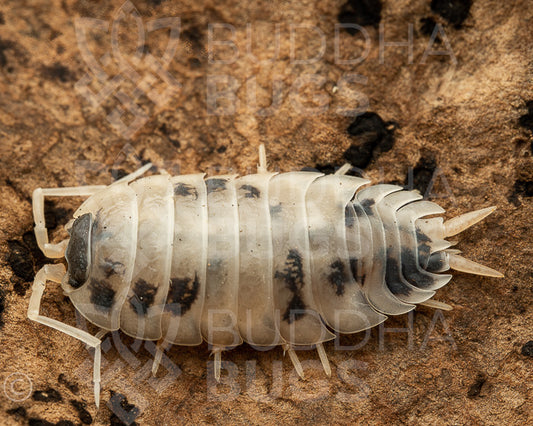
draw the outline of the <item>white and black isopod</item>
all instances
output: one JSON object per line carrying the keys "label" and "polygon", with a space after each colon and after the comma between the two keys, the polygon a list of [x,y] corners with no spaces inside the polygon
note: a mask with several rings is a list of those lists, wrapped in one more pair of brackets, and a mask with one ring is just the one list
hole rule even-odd
{"label": "white and black isopod", "polygon": [[[310,172],[271,173],[267,171],[265,151],[261,145],[258,173],[246,176],[226,175],[207,178],[202,174],[171,176],[165,174],[140,178],[150,164],[110,185],[34,190],[33,207],[37,242],[45,255],[51,258],[66,258],[68,270],[61,264],[46,264],[36,275],[28,310],[29,318],[68,334],[95,348],[94,377],[95,403],[99,404],[100,382],[100,339],[106,332],[120,329],[128,335],[145,340],[159,340],[161,345],[198,345],[206,340],[215,353],[215,378],[220,376],[221,351],[240,345],[243,341],[258,346],[284,345],[299,375],[304,373],[293,348],[303,345],[315,345],[327,375],[331,370],[322,343],[335,337],[331,330],[343,333],[355,333],[378,325],[389,315],[403,314],[422,304],[444,308],[448,305],[430,300],[437,289],[445,285],[452,277],[441,273],[449,269],[496,277],[503,276],[499,272],[461,257],[445,238],[457,234],[490,214],[495,208],[491,207],[465,214],[447,221],[435,216],[445,211],[415,191],[407,191],[398,186],[380,184],[356,190],[370,181],[345,175],[350,166],[344,166],[333,175]],[[96,336],[38,313],[46,281],[59,282],[79,313],[102,329]],[[49,243],[44,218],[44,200],[45,196],[88,196],[67,226],[71,237],[57,244]],[[162,353],[159,348],[152,368],[156,372]]]}

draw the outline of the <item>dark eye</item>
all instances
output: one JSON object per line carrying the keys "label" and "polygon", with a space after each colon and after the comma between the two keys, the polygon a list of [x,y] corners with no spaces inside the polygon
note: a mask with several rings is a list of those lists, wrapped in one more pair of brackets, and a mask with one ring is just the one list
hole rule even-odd
{"label": "dark eye", "polygon": [[89,245],[92,223],[92,216],[89,212],[75,219],[70,232],[70,240],[67,247],[65,255],[68,265],[68,284],[74,288],[79,288],[88,280],[88,272],[91,261],[90,256],[90,243]]}

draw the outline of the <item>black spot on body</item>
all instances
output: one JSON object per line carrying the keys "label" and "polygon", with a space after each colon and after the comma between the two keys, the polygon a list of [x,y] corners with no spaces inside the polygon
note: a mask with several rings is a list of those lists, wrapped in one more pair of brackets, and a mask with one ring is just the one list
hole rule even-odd
{"label": "black spot on body", "polygon": [[525,356],[532,357],[533,357],[533,340],[531,340],[524,344],[521,349],[521,354]]}
{"label": "black spot on body", "polygon": [[271,205],[269,206],[269,210],[271,215],[275,215],[281,213],[282,209],[282,206],[280,202],[279,204],[275,205]]}
{"label": "black spot on body", "polygon": [[62,401],[62,397],[60,393],[56,390],[50,387],[45,390],[38,390],[34,392],[32,396],[33,400],[43,402],[60,402]]}
{"label": "black spot on body", "polygon": [[431,0],[431,7],[432,11],[439,14],[451,24],[455,26],[456,28],[460,28],[463,23],[469,15],[470,8],[472,4],[472,0]]}
{"label": "black spot on body", "polygon": [[331,263],[330,267],[332,271],[328,276],[328,280],[334,289],[337,296],[342,296],[345,291],[345,285],[347,281],[347,277],[344,263],[340,259]]}
{"label": "black spot on body", "polygon": [[218,146],[217,151],[218,153],[223,154],[225,151],[226,153],[227,147],[223,145],[219,147]]}
{"label": "black spot on body", "polygon": [[91,424],[93,420],[91,414],[87,411],[86,407],[87,405],[86,403],[75,400],[70,400],[71,405],[72,405],[77,412],[78,413],[78,417],[82,424]]}
{"label": "black spot on body", "polygon": [[427,265],[425,269],[429,272],[437,273],[438,272],[442,271],[445,265],[445,253],[441,252],[437,252],[430,255],[428,261]]}
{"label": "black spot on body", "polygon": [[352,206],[348,204],[345,208],[345,226],[349,228],[353,227],[355,223],[355,212]]}
{"label": "black spot on body", "polygon": [[165,311],[173,312],[176,315],[182,315],[189,311],[192,305],[198,297],[198,293],[200,282],[196,273],[194,279],[188,278],[172,278],[170,284]]}
{"label": "black spot on body", "polygon": [[49,66],[43,66],[41,70],[43,77],[47,78],[51,80],[58,80],[63,83],[77,80],[76,77],[72,71],[68,68],[59,62],[55,62],[55,63]]}
{"label": "black spot on body", "polygon": [[139,279],[134,285],[133,290],[133,295],[129,301],[130,305],[138,314],[145,315],[148,309],[153,305],[156,293],[157,293],[157,287],[147,282],[143,279]]}
{"label": "black spot on body", "polygon": [[[338,22],[347,24],[350,23],[362,26],[372,26],[377,27],[381,19],[381,15],[382,5],[381,0],[349,0],[342,6],[338,16]],[[357,30],[352,28],[346,28],[347,32],[352,35],[356,34]]]}
{"label": "black spot on body", "polygon": [[0,12],[0,25],[4,25],[5,24],[5,20],[4,16],[2,12]]}
{"label": "black spot on body", "polygon": [[140,415],[140,409],[134,405],[129,403],[126,397],[122,394],[111,391],[111,397],[109,401],[108,405],[112,413],[110,417],[110,424],[113,426],[130,425],[138,425],[134,420]]}
{"label": "black spot on body", "polygon": [[34,267],[30,253],[30,250],[22,243],[16,240],[10,240],[8,243],[9,253],[7,257],[7,260],[11,268],[15,275],[27,282],[33,281],[35,276]]}
{"label": "black spot on body", "polygon": [[92,226],[92,216],[90,212],[76,218],[70,230],[70,239],[65,254],[65,258],[68,264],[68,284],[74,288],[80,288],[88,279],[90,263],[89,259],[90,251],[89,239]]}
{"label": "black spot on body", "polygon": [[352,256],[349,260],[350,270],[354,279],[357,280],[358,276],[358,259],[353,257]]}
{"label": "black spot on body", "polygon": [[260,190],[255,187],[251,185],[243,185],[239,188],[242,190],[246,191],[245,196],[247,198],[260,198]]}
{"label": "black spot on body", "polygon": [[214,192],[222,191],[226,189],[226,185],[227,181],[226,179],[212,178],[206,180],[206,184],[207,192],[208,194]]}
{"label": "black spot on body", "polygon": [[174,186],[174,195],[179,196],[193,196],[195,200],[196,199],[198,198],[198,193],[195,187],[191,185],[183,183],[178,183],[178,184]]}
{"label": "black spot on body", "polygon": [[385,281],[388,287],[392,294],[410,295],[411,289],[407,285],[401,281],[401,276],[400,272],[399,263],[397,259],[392,256],[388,254],[386,261]]}
{"label": "black spot on body", "polygon": [[474,382],[469,388],[467,395],[469,398],[473,398],[479,396],[481,392],[483,386],[487,379],[485,375],[480,373],[479,373],[475,381]]}
{"label": "black spot on body", "polygon": [[347,130],[349,134],[357,139],[357,143],[354,143],[344,152],[343,157],[353,166],[363,169],[369,165],[372,159],[376,157],[383,152],[389,151],[393,147],[394,141],[394,130],[396,126],[393,122],[384,122],[380,116],[373,112],[366,112],[356,117]]}
{"label": "black spot on body", "polygon": [[110,278],[113,275],[121,275],[123,274],[125,269],[123,264],[121,262],[110,260],[112,259],[106,258],[103,263],[100,267],[104,273],[106,278]]}
{"label": "black spot on body", "polygon": [[114,303],[114,298],[116,293],[114,289],[105,281],[101,280],[91,279],[89,288],[90,294],[90,302],[94,305],[96,309],[105,312],[110,310]]}
{"label": "black spot on body", "polygon": [[434,284],[434,282],[432,278],[422,273],[418,269],[417,264],[417,260],[413,250],[406,247],[402,247],[401,252],[402,274],[405,279],[411,284],[417,288],[426,289]]}
{"label": "black spot on body", "polygon": [[426,269],[428,265],[431,249],[431,244],[430,246],[431,239],[418,228],[416,228],[416,235],[417,243],[418,257],[419,265],[424,269]]}
{"label": "black spot on body", "polygon": [[362,205],[364,211],[367,215],[371,216],[374,214],[372,208],[375,204],[375,200],[371,199],[365,199],[361,201],[360,202],[361,207]]}
{"label": "black spot on body", "polygon": [[289,324],[301,318],[305,315],[304,311],[306,308],[302,298],[301,291],[305,283],[304,278],[303,265],[300,253],[295,249],[290,249],[285,262],[285,268],[281,271],[275,271],[275,277],[284,281],[286,287],[291,291],[292,295],[291,299],[288,304],[287,308],[283,315],[283,320],[288,321]]}

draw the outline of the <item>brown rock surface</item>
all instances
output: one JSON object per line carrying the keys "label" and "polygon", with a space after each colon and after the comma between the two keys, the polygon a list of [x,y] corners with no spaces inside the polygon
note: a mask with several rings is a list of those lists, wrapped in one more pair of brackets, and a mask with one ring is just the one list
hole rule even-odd
{"label": "brown rock surface", "polygon": [[[377,17],[367,10],[361,22],[363,4],[375,6],[375,1],[354,1],[352,9],[338,0],[293,2],[135,1],[136,10],[121,1],[7,0],[0,5],[0,351],[0,424],[29,424],[179,424],[218,423],[241,424],[404,424],[530,424],[533,420],[532,340],[533,320],[532,144],[533,118],[533,10],[529,2],[474,1],[466,16],[452,14],[439,3],[455,4],[455,13],[469,1],[385,1]],[[386,328],[411,328],[410,332],[389,333],[384,328],[341,338],[339,343],[353,349],[338,348],[333,341],[325,345],[334,369],[331,379],[325,377],[312,350],[299,354],[307,367],[305,381],[298,380],[280,348],[263,353],[245,345],[223,355],[231,370],[218,387],[213,383],[207,346],[172,348],[156,379],[150,378],[152,344],[144,345],[119,333],[109,337],[104,347],[102,402],[99,412],[93,404],[90,353],[80,342],[28,320],[26,314],[34,272],[48,261],[37,250],[32,232],[31,194],[35,188],[109,183],[148,160],[170,172],[248,173],[256,166],[258,145],[265,142],[271,168],[282,171],[313,167],[328,170],[341,165],[348,147],[360,156],[363,143],[368,151],[376,138],[384,144],[375,149],[364,172],[375,181],[404,182],[411,167],[414,185],[445,207],[449,216],[495,204],[499,209],[485,221],[461,235],[460,246],[466,256],[504,272],[505,279],[483,278],[457,273],[450,284],[438,292],[437,299],[453,305],[454,311],[444,313],[421,307],[412,314],[388,319]],[[48,284],[41,312],[65,322],[96,330],[81,319],[57,285]],[[66,235],[62,229],[81,199],[54,199],[48,205],[47,222],[55,241]],[[182,18],[177,50],[169,58],[167,73],[149,60],[149,53],[160,61],[172,32],[154,27],[149,21],[167,17]],[[340,109],[366,109],[385,120],[384,134],[346,128],[355,120]],[[337,57],[335,31],[341,9],[343,22],[359,22],[364,26],[353,34],[339,30]],[[224,95],[217,110],[213,90],[226,90],[233,84],[235,99]],[[115,46],[130,61],[130,72],[118,66]],[[407,40],[412,27],[412,59],[408,47],[382,44]],[[440,24],[439,41],[429,42],[435,23]],[[252,55],[247,54],[247,27],[253,35]],[[140,27],[145,29],[135,61],[135,45]],[[100,19],[86,22],[87,40],[84,44],[81,18]],[[257,111],[271,105],[272,86],[280,87],[269,111]],[[385,136],[393,131],[395,143],[388,149]],[[212,40],[209,48],[209,24],[216,24]],[[359,63],[342,63],[361,56]],[[280,35],[276,51],[276,24]],[[110,35],[117,28],[115,43]]]}

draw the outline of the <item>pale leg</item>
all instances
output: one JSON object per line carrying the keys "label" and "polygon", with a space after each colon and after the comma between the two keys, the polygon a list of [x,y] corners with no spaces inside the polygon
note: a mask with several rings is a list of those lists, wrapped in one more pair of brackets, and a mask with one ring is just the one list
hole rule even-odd
{"label": "pale leg", "polygon": [[46,317],[39,314],[40,306],[47,280],[60,283],[66,272],[65,267],[61,264],[49,264],[42,267],[36,275],[33,285],[28,310],[28,317],[32,320],[62,332],[83,342],[91,347],[95,348],[93,375],[95,405],[99,407],[100,383],[101,351],[101,340],[84,331],[51,318]]}
{"label": "pale leg", "polygon": [[107,187],[104,185],[94,185],[92,186],[69,187],[61,188],[38,188],[33,193],[33,213],[35,225],[35,234],[38,245],[44,255],[50,258],[62,258],[64,254],[68,240],[64,240],[57,244],[50,244],[47,230],[45,222],[44,207],[44,197],[57,196],[63,197],[76,196],[87,197]]}
{"label": "pale leg", "polygon": [[284,354],[288,353],[289,357],[291,360],[296,371],[300,378],[304,379],[305,378],[302,365],[301,364],[294,349],[288,344],[284,344],[283,346]]}
{"label": "pale leg", "polygon": [[329,361],[326,353],[322,343],[318,343],[316,346],[317,351],[323,367],[326,374],[329,378],[331,375],[331,369]]}
{"label": "pale leg", "polygon": [[267,161],[266,152],[264,144],[261,144],[259,148],[259,158],[258,173],[267,173]]}

